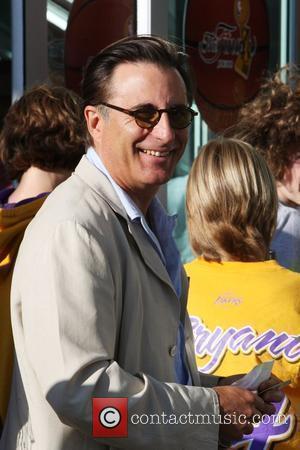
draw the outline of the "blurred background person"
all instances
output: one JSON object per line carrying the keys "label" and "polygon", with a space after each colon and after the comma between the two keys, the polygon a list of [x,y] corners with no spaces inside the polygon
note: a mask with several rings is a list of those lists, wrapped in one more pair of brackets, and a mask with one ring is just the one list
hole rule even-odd
{"label": "blurred background person", "polygon": [[84,136],[81,114],[81,106],[78,96],[62,87],[53,87],[42,85],[32,89],[11,106],[5,118],[0,136],[0,158],[4,167],[11,179],[17,181],[16,188],[9,186],[0,191],[0,433],[6,414],[10,391],[13,361],[13,343],[10,320],[10,291],[12,274],[17,252],[25,230],[27,226],[41,206],[47,195],[60,183],[69,177],[85,151]]}
{"label": "blurred background person", "polygon": [[218,139],[211,141],[202,148],[192,167],[189,177],[187,191],[187,216],[191,245],[198,258],[185,266],[190,282],[188,309],[192,321],[198,369],[205,373],[213,373],[220,376],[228,376],[238,372],[248,372],[260,362],[274,360],[273,373],[283,380],[291,380],[290,386],[285,389],[286,396],[276,407],[276,415],[285,414],[286,422],[282,425],[259,423],[247,438],[258,449],[300,449],[300,430],[297,422],[300,412],[300,346],[299,342],[300,304],[300,275],[280,266],[276,261],[269,259],[269,246],[276,226],[277,210],[277,196],[275,182],[263,157],[249,144],[233,139]]}
{"label": "blurred background person", "polygon": [[239,138],[255,146],[265,158],[276,180],[277,191],[279,200],[279,204],[276,231],[270,248],[275,252],[275,258],[281,265],[295,271],[300,272],[300,142],[300,71],[295,67],[281,69],[264,83],[257,97],[251,102],[245,105],[240,112],[240,118],[236,126],[231,128],[225,135]]}
{"label": "blurred background person", "polygon": [[10,181],[9,181],[6,173],[0,159],[0,190],[4,189],[4,188],[9,186],[10,185]]}

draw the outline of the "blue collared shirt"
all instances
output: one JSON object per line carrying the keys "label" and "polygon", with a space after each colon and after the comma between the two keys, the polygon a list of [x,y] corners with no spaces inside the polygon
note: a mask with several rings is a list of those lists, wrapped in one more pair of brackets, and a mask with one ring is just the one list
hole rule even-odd
{"label": "blue collared shirt", "polygon": [[[139,222],[154,248],[157,252],[166,268],[178,297],[181,295],[181,262],[179,253],[173,238],[172,233],[176,223],[176,215],[168,216],[157,198],[153,199],[149,207],[149,213],[151,217],[152,231],[150,228],[143,214],[131,198],[113,179],[104,165],[100,157],[96,152],[93,147],[89,147],[86,156],[88,160],[104,174],[108,178],[116,192],[130,220],[134,222]],[[188,384],[188,373],[184,361],[185,348],[184,343],[184,332],[183,325],[180,324],[177,340],[177,352],[175,358],[175,369],[177,382],[183,384]]]}

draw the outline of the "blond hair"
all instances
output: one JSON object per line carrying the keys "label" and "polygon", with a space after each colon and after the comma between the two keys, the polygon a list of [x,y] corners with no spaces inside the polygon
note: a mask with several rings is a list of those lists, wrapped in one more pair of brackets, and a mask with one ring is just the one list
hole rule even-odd
{"label": "blond hair", "polygon": [[238,261],[261,261],[267,258],[269,246],[276,225],[277,209],[277,195],[274,179],[264,159],[251,145],[236,139],[219,138],[211,141],[202,148],[198,156],[194,162],[189,176],[187,190],[187,217],[191,244],[195,253],[202,256],[209,261],[233,260]]}

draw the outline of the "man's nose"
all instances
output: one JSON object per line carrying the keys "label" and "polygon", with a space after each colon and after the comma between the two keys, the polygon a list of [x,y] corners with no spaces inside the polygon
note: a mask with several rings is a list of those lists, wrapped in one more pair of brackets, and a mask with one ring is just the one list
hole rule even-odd
{"label": "man's nose", "polygon": [[160,119],[156,126],[152,129],[152,134],[159,139],[165,143],[168,143],[174,140],[175,132],[175,131],[171,126],[168,114],[164,111],[161,115]]}

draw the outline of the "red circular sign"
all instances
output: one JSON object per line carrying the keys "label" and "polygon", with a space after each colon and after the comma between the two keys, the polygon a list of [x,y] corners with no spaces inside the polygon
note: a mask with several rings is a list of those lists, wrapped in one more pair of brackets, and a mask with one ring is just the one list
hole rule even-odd
{"label": "red circular sign", "polygon": [[196,101],[203,118],[211,129],[216,132],[220,131],[233,124],[237,117],[238,111],[242,104],[253,98],[256,94],[260,86],[261,80],[268,66],[269,42],[269,32],[267,12],[264,0],[189,0],[187,4],[185,26],[185,41],[186,51],[189,55],[192,68],[195,74],[197,85]]}
{"label": "red circular sign", "polygon": [[80,91],[80,83],[82,76],[82,71],[89,57],[95,55],[102,49],[113,42],[133,33],[134,29],[134,22],[133,18],[134,10],[134,0],[75,0],[73,4],[69,18],[65,41],[65,72],[66,86],[71,89],[79,93]]}

